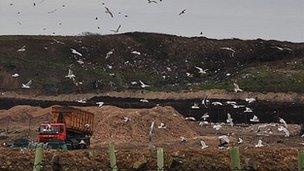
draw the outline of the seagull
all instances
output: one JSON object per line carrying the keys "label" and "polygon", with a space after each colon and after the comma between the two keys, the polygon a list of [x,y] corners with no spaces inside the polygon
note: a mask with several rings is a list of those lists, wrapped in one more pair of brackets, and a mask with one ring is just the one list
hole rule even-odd
{"label": "seagull", "polygon": [[213,128],[218,131],[219,130],[223,127],[219,124],[215,124],[217,125],[213,125]]}
{"label": "seagull", "polygon": [[106,11],[105,13],[108,13],[113,19],[113,13],[108,9],[110,8],[105,7]]}
{"label": "seagull", "polygon": [[86,103],[86,99],[82,99],[77,101],[79,103],[84,103],[82,104]]}
{"label": "seagull", "polygon": [[200,148],[204,149],[208,147],[204,141],[202,140],[201,139],[200,143],[202,147]]}
{"label": "seagull", "polygon": [[233,83],[234,87],[234,91],[237,92],[242,92],[243,90],[238,87],[240,86],[235,83]]}
{"label": "seagull", "polygon": [[71,49],[71,52],[76,55],[81,56],[83,55],[74,49]]}
{"label": "seagull", "polygon": [[146,103],[150,102],[146,99],[140,99],[140,102]]}
{"label": "seagull", "polygon": [[200,74],[206,74],[208,72],[206,72],[208,69],[203,70],[202,68],[195,66],[196,69],[198,69]]}
{"label": "seagull", "polygon": [[233,108],[238,108],[245,107],[245,105],[240,105],[232,104]]}
{"label": "seagull", "polygon": [[153,3],[151,2],[156,3],[158,3],[156,1],[152,0],[148,0],[148,3]]}
{"label": "seagull", "polygon": [[204,122],[199,122],[199,126],[207,125],[208,123],[208,121],[202,121]]}
{"label": "seagull", "polygon": [[134,81],[130,83],[133,85],[136,85],[137,83],[138,82]]}
{"label": "seagull", "polygon": [[228,145],[230,141],[228,137],[225,135],[221,135],[223,136],[219,136],[218,138],[220,142],[220,145],[219,145],[221,148]]}
{"label": "seagull", "polygon": [[16,78],[20,76],[18,75],[20,74],[16,73],[11,75],[13,76],[11,77]]}
{"label": "seagull", "polygon": [[110,51],[106,53],[106,58],[105,56],[106,59],[110,57],[114,52],[114,49],[111,49]]}
{"label": "seagull", "polygon": [[141,88],[146,88],[151,86],[144,83],[140,80],[139,81],[141,85]]}
{"label": "seagull", "polygon": [[290,133],[286,127],[280,126],[278,127],[278,131],[283,131],[285,133],[285,137],[289,137],[290,135]]}
{"label": "seagull", "polygon": [[243,143],[243,139],[242,138],[238,138],[238,144],[242,144]]}
{"label": "seagull", "polygon": [[234,53],[237,52],[235,50],[229,47],[222,47],[219,49],[230,51],[232,52],[232,57],[234,57]]}
{"label": "seagull", "polygon": [[186,9],[182,10],[179,14],[179,16],[183,14],[185,14]]}
{"label": "seagull", "polygon": [[263,147],[265,145],[262,144],[262,140],[258,140],[258,143],[254,146],[258,148],[260,147]]}
{"label": "seagull", "polygon": [[248,113],[253,112],[252,109],[251,109],[247,107],[246,106],[246,110],[243,112]]}
{"label": "seagull", "polygon": [[19,49],[18,48],[17,52],[22,52],[26,51],[25,47],[27,47],[25,45],[23,46]]}
{"label": "seagull", "polygon": [[259,122],[259,119],[255,114],[252,119],[249,120],[252,122]]}
{"label": "seagull", "polygon": [[59,9],[55,9],[53,10],[48,12],[48,14],[56,13],[55,12]]}
{"label": "seagull", "polygon": [[166,129],[167,127],[167,125],[166,127],[164,123],[159,123],[161,124],[157,127],[160,129]]}
{"label": "seagull", "polygon": [[235,125],[233,124],[233,120],[230,114],[228,112],[227,116],[227,120],[226,120],[228,124],[232,125],[231,126]]}
{"label": "seagull", "polygon": [[72,70],[70,68],[68,71],[68,75],[64,76],[67,78],[75,80],[75,77],[77,76],[74,75]]}
{"label": "seagull", "polygon": [[283,124],[284,124],[284,125],[287,129],[288,126],[286,122],[283,118],[279,118],[279,122]]}
{"label": "seagull", "polygon": [[199,107],[197,103],[195,103],[190,107],[193,109],[199,109]]}
{"label": "seagull", "polygon": [[151,142],[151,140],[152,136],[154,127],[155,121],[153,121],[150,126],[149,137]]}
{"label": "seagull", "polygon": [[25,89],[29,89],[31,84],[32,84],[32,80],[29,81],[25,84],[22,83],[22,87],[21,88]]}
{"label": "seagull", "polygon": [[256,101],[256,99],[254,98],[245,98],[245,101],[249,103],[252,103]]}
{"label": "seagull", "polygon": [[125,123],[131,120],[130,118],[124,116],[123,118],[125,119],[123,120]]}
{"label": "seagull", "polygon": [[185,120],[188,120],[195,121],[197,120],[193,117],[186,117]]}
{"label": "seagull", "polygon": [[187,72],[187,74],[186,72],[187,77],[193,77],[193,74]]}
{"label": "seagull", "polygon": [[226,104],[235,105],[236,103],[237,102],[231,101],[226,101]]}
{"label": "seagull", "polygon": [[201,118],[205,121],[208,117],[209,119],[209,114],[207,113],[205,113]]}
{"label": "seagull", "polygon": [[137,55],[141,55],[141,53],[137,51],[133,51],[130,53]]}
{"label": "seagull", "polygon": [[118,33],[121,27],[121,26],[120,24],[116,30],[109,30],[115,33]]}
{"label": "seagull", "polygon": [[186,138],[182,136],[180,138],[182,143],[183,143],[187,142]]}
{"label": "seagull", "polygon": [[220,102],[212,102],[212,105],[217,106],[218,105],[222,106],[223,104]]}
{"label": "seagull", "polygon": [[100,109],[104,104],[104,102],[96,102],[96,103]]}
{"label": "seagull", "polygon": [[209,108],[207,106],[210,101],[206,98],[208,97],[205,97],[202,101],[202,106],[203,104],[205,108]]}

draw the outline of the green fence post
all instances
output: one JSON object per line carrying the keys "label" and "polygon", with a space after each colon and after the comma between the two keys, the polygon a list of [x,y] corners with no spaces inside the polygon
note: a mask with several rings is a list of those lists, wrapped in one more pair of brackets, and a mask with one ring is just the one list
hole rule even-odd
{"label": "green fence post", "polygon": [[298,171],[304,171],[304,152],[302,151],[301,150],[298,154]]}
{"label": "green fence post", "polygon": [[233,171],[237,171],[241,170],[240,158],[239,153],[239,149],[237,147],[233,147],[230,151],[231,164],[231,168]]}
{"label": "green fence post", "polygon": [[109,148],[108,151],[110,160],[110,164],[112,171],[117,171],[118,169],[116,162],[115,149],[113,144],[109,144]]}
{"label": "green fence post", "polygon": [[43,155],[43,144],[38,144],[36,148],[35,157],[33,169],[33,171],[42,171],[43,165],[42,167]]}
{"label": "green fence post", "polygon": [[157,148],[157,170],[160,171],[164,171],[164,155],[163,148]]}

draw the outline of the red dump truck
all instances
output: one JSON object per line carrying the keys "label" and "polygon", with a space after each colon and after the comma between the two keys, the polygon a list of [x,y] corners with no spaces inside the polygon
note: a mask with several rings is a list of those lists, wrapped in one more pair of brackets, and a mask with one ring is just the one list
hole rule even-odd
{"label": "red dump truck", "polygon": [[57,106],[52,108],[51,115],[51,122],[48,124],[41,124],[38,130],[38,142],[43,143],[49,148],[55,148],[65,146],[69,149],[77,149],[88,148],[90,145],[90,138],[93,134],[94,114],[89,112],[74,108],[68,107]]}

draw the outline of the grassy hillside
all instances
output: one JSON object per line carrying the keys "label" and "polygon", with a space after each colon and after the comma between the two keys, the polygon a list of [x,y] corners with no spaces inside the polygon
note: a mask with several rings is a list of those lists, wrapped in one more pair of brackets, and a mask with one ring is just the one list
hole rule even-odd
{"label": "grassy hillside", "polygon": [[[151,91],[162,91],[194,89],[211,89],[215,88],[231,90],[233,82],[238,83],[243,90],[250,91],[265,91],[284,92],[289,91],[304,92],[304,67],[303,63],[304,53],[304,44],[286,42],[258,40],[246,40],[232,39],[220,40],[208,39],[203,37],[189,38],[168,35],[149,33],[136,33],[102,36],[96,35],[68,37],[48,36],[0,36],[0,90],[5,91],[29,91],[21,89],[21,84],[33,79],[30,89],[48,94],[79,92],[93,92],[113,90],[141,89],[140,84],[134,85],[130,83],[141,80],[152,87],[146,88]],[[65,78],[69,68],[76,74],[76,81]],[[200,74],[195,66],[207,69],[206,74]],[[71,49],[77,50],[82,56],[71,53]],[[15,73],[21,74],[17,79],[10,76]],[[106,54],[113,49],[113,54],[106,58]],[[17,51],[25,45],[25,51]],[[135,51],[140,52],[140,54],[131,53]],[[233,50],[226,49],[231,47]]]}

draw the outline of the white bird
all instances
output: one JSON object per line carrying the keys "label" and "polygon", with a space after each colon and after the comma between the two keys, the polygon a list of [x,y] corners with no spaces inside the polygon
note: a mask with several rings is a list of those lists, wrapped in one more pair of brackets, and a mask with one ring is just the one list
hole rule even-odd
{"label": "white bird", "polygon": [[229,138],[225,135],[221,135],[223,136],[219,136],[218,139],[222,140],[224,142],[229,143],[230,142]]}
{"label": "white bird", "polygon": [[25,44],[24,46],[17,50],[17,52],[22,52],[26,51],[25,46],[26,48]]}
{"label": "white bird", "polygon": [[252,119],[249,120],[252,122],[259,122],[259,119],[255,114]]}
{"label": "white bird", "polygon": [[249,103],[255,102],[257,100],[254,98],[245,98],[245,101]]}
{"label": "white bird", "polygon": [[205,121],[208,117],[209,119],[209,114],[207,113],[205,113],[201,118]]}
{"label": "white bird", "polygon": [[137,51],[133,51],[130,53],[137,55],[141,55],[141,53]]}
{"label": "white bird", "polygon": [[219,130],[223,127],[219,124],[215,124],[217,125],[213,125],[213,128],[218,131]]}
{"label": "white bird", "polygon": [[226,104],[235,105],[237,103],[234,101],[226,101]]}
{"label": "white bird", "polygon": [[16,78],[20,76],[18,75],[20,74],[16,73],[11,75],[13,76],[11,77]]}
{"label": "white bird", "polygon": [[245,107],[245,105],[240,105],[232,104],[233,108],[238,108]]}
{"label": "white bird", "polygon": [[203,104],[205,108],[209,108],[207,106],[210,102],[207,98],[206,96],[202,101],[202,106]]}
{"label": "white bird", "polygon": [[151,86],[144,83],[140,80],[139,81],[141,85],[141,88],[146,88]]}
{"label": "white bird", "polygon": [[279,131],[283,132],[282,131],[285,133],[285,137],[289,137],[290,135],[290,133],[286,127],[280,126],[278,127],[278,131]]}
{"label": "white bird", "polygon": [[212,106],[213,105],[217,106],[218,105],[222,106],[223,104],[220,102],[212,102]]}
{"label": "white bird", "polygon": [[22,87],[21,88],[25,89],[29,89],[31,84],[32,84],[32,80],[29,81],[25,84],[22,83]]}
{"label": "white bird", "polygon": [[208,147],[204,141],[202,140],[201,139],[200,143],[202,147],[200,148],[204,149]]}
{"label": "white bird", "polygon": [[149,136],[150,140],[151,140],[153,133],[155,121],[153,121],[150,126]]}
{"label": "white bird", "polygon": [[196,69],[198,69],[200,74],[206,74],[208,72],[206,72],[208,69],[203,70],[202,68],[195,66]]}
{"label": "white bird", "polygon": [[96,102],[96,103],[100,109],[104,104],[104,102]]}
{"label": "white bird", "polygon": [[246,107],[245,111],[243,112],[248,113],[253,112],[251,108]]}
{"label": "white bird", "polygon": [[187,139],[185,137],[181,136],[181,138],[180,136],[181,142],[187,142]]}
{"label": "white bird", "polygon": [[232,52],[232,57],[234,57],[234,53],[237,52],[235,50],[229,47],[222,47],[219,49],[230,51]]}
{"label": "white bird", "polygon": [[288,126],[286,122],[283,118],[279,118],[279,122],[283,124],[284,124],[284,125],[287,129]]}
{"label": "white bird", "polygon": [[193,109],[199,109],[199,107],[197,103],[195,103],[190,107]]}
{"label": "white bird", "polygon": [[199,126],[207,125],[208,123],[208,121],[202,121],[204,122],[200,121],[199,124]]}
{"label": "white bird", "polygon": [[258,140],[258,143],[254,146],[258,148],[260,147],[263,147],[265,145],[262,144],[262,140]]}
{"label": "white bird", "polygon": [[185,120],[188,120],[195,121],[197,120],[193,117],[186,117]]}
{"label": "white bird", "polygon": [[86,99],[82,99],[77,101],[79,103],[84,103],[82,104],[86,103]]}
{"label": "white bird", "polygon": [[107,13],[113,18],[114,17],[113,13],[108,9],[110,8],[105,7],[106,11],[104,12]]}
{"label": "white bird", "polygon": [[134,81],[130,83],[133,85],[136,85],[137,83],[138,82]]}
{"label": "white bird", "polygon": [[140,102],[146,103],[150,102],[146,99],[140,99]]}
{"label": "white bird", "polygon": [[242,92],[243,90],[238,87],[240,86],[235,83],[233,83],[234,87],[234,91],[237,92]]}
{"label": "white bird", "polygon": [[119,25],[117,29],[115,30],[109,30],[115,33],[118,33],[122,25]]}
{"label": "white bird", "polygon": [[233,120],[230,114],[228,112],[227,116],[227,120],[226,120],[228,124],[232,125],[231,126],[235,125],[233,124]]}
{"label": "white bird", "polygon": [[243,139],[242,138],[238,138],[238,144],[242,144],[243,143]]}
{"label": "white bird", "polygon": [[193,77],[193,74],[187,72],[187,74],[186,72],[187,77]]}
{"label": "white bird", "polygon": [[84,64],[83,60],[81,59],[77,60],[77,61],[80,65]]}
{"label": "white bird", "polygon": [[159,126],[157,127],[160,129],[166,129],[168,127],[163,123],[161,122]]}
{"label": "white bird", "polygon": [[71,48],[71,52],[76,55],[81,56],[83,55],[77,51],[76,50]]}
{"label": "white bird", "polygon": [[106,57],[104,58],[108,59],[113,53],[114,55],[114,49],[111,49],[110,51],[106,53]]}
{"label": "white bird", "polygon": [[70,68],[68,71],[68,75],[64,76],[67,78],[72,79],[74,80],[76,76],[74,75],[72,70]]}
{"label": "white bird", "polygon": [[125,123],[131,120],[130,118],[124,116],[123,118],[125,119],[123,120]]}

